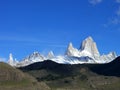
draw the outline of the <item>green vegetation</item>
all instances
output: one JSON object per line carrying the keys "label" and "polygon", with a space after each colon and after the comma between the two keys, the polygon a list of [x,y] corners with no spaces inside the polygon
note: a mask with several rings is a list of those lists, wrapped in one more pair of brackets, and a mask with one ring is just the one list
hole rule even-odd
{"label": "green vegetation", "polygon": [[50,61],[41,62],[30,65],[25,67],[19,68],[19,70],[8,65],[4,63],[0,63],[0,90],[119,90],[120,88],[120,70],[119,72],[120,64],[120,59],[118,58],[117,60],[113,60],[115,61],[108,64],[101,64],[103,65],[97,64],[90,64],[70,65],[58,64],[54,62]]}
{"label": "green vegetation", "polygon": [[[105,74],[101,71],[105,69],[107,70],[108,67],[109,70],[109,66],[112,67],[112,65],[111,64],[103,65],[92,65],[88,64],[82,65],[68,65],[58,64],[51,61],[46,62],[48,61],[41,63],[36,63],[27,67],[20,68],[20,69],[36,78],[39,82],[45,82],[51,89],[52,90],[119,90],[120,88],[120,77],[116,76],[111,76],[114,75],[114,72],[110,72],[107,76],[106,70]],[[99,75],[99,71],[100,69],[100,73]],[[119,73],[116,74],[119,75]],[[106,68],[104,68],[105,66]],[[114,70],[114,67],[113,68]]]}
{"label": "green vegetation", "polygon": [[24,73],[21,71],[8,65],[9,64],[1,63],[0,64],[0,90],[49,90],[49,88],[45,83],[41,82],[37,82],[37,80],[31,76],[25,73]]}

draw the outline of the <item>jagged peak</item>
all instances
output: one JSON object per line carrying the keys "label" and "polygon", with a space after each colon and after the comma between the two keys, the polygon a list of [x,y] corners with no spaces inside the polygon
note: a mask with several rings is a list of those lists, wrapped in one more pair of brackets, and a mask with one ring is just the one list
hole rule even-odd
{"label": "jagged peak", "polygon": [[[82,41],[82,45],[81,46],[85,46],[89,44],[90,45],[93,43],[95,43],[92,37],[90,36],[88,37]],[[82,47],[80,48],[83,49]]]}
{"label": "jagged peak", "polygon": [[99,52],[96,44],[91,36],[88,37],[84,40],[83,41],[81,44],[80,49],[81,53],[83,51],[88,51],[86,52],[92,53],[90,54],[94,57],[101,55],[100,54]]}
{"label": "jagged peak", "polygon": [[68,45],[68,49],[70,47],[73,47],[73,45],[71,41]]}
{"label": "jagged peak", "polygon": [[90,36],[89,36],[84,40],[89,41],[87,40],[91,41],[94,41],[92,37]]}
{"label": "jagged peak", "polygon": [[36,57],[44,57],[44,55],[43,55],[37,51],[34,51],[33,53],[27,56],[27,58]]}
{"label": "jagged peak", "polygon": [[41,54],[37,51],[34,51],[33,54]]}
{"label": "jagged peak", "polygon": [[12,65],[10,66],[15,66],[18,61],[13,59],[13,56],[11,52],[9,55],[8,64]]}
{"label": "jagged peak", "polygon": [[72,43],[70,42],[67,49],[65,53],[65,55],[72,56],[78,56],[79,52],[78,49],[74,48]]}
{"label": "jagged peak", "polygon": [[71,41],[68,45],[67,50],[79,50],[73,46],[72,42]]}
{"label": "jagged peak", "polygon": [[51,51],[47,54],[51,54],[54,55],[53,51]]}
{"label": "jagged peak", "polygon": [[29,58],[34,57],[44,57],[44,55],[43,55],[37,51],[34,51],[33,53],[26,57],[28,58],[29,56]]}
{"label": "jagged peak", "polygon": [[53,51],[50,51],[47,56],[47,58],[53,58],[54,56],[54,55]]}
{"label": "jagged peak", "polygon": [[13,61],[13,56],[11,52],[9,55],[9,60]]}
{"label": "jagged peak", "polygon": [[90,36],[88,37],[84,40],[82,41],[80,49],[83,49],[88,46],[88,47],[92,45],[91,44],[95,43],[92,37]]}
{"label": "jagged peak", "polygon": [[109,55],[111,55],[116,58],[117,56],[115,52],[110,52]]}
{"label": "jagged peak", "polygon": [[[110,53],[107,55],[100,55],[100,53],[99,52],[96,44],[91,36],[90,36],[85,39],[83,41],[81,45],[81,48],[79,50],[73,46],[72,42],[69,43],[66,51],[64,56],[54,56],[54,53],[51,51],[45,56],[40,53],[36,51],[31,54],[25,58],[20,62],[18,64],[19,66],[23,66],[28,65],[34,62],[39,62],[49,59],[55,61],[59,63],[71,63],[69,64],[83,63],[83,60],[85,60],[84,64],[85,63],[103,63],[111,61],[114,59],[115,59],[116,55],[114,52]],[[10,56],[11,60],[15,61],[17,61],[12,59],[12,54],[10,54]],[[93,60],[92,62],[91,59],[90,58],[92,58]],[[88,58],[86,57],[91,57],[89,58]],[[85,61],[88,60],[87,62]]]}

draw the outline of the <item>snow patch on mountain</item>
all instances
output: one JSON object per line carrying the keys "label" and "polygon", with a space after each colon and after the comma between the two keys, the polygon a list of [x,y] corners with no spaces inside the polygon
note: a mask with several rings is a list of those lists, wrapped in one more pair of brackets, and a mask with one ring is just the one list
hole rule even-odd
{"label": "snow patch on mountain", "polygon": [[93,41],[92,37],[89,37],[85,39],[82,43],[79,50],[73,47],[72,43],[69,44],[67,49],[66,54],[68,56],[74,56],[78,57],[85,56],[89,56],[93,58],[100,56],[100,54],[98,50],[95,42]]}
{"label": "snow patch on mountain", "polygon": [[18,62],[15,58],[14,60],[13,57],[12,53],[9,54],[8,64],[12,66],[16,66]]}
{"label": "snow patch on mountain", "polygon": [[24,66],[37,62],[41,62],[45,60],[46,58],[38,52],[33,52],[32,54],[24,58],[21,62],[17,63],[18,68],[20,66]]}
{"label": "snow patch on mountain", "polygon": [[47,56],[45,56],[41,54],[38,52],[32,52],[34,53],[30,55],[25,58],[19,62],[17,62],[14,60],[13,59],[12,54],[10,54],[8,63],[13,66],[21,67],[22,66],[26,66],[33,63],[37,62],[41,62],[45,60],[49,60],[48,59],[58,63],[67,64],[76,64],[91,63],[108,63],[115,59],[118,56],[114,53],[116,52],[110,52],[109,54],[105,55],[100,55],[99,51],[96,44],[92,38],[93,37],[89,37],[84,40],[83,41],[81,44],[80,49],[74,48],[73,44],[71,43],[70,42],[65,53],[65,55],[63,55],[55,56],[53,52],[51,51],[49,52]]}
{"label": "snow patch on mountain", "polygon": [[47,56],[47,59],[51,59],[55,57],[53,51],[50,51]]}
{"label": "snow patch on mountain", "polygon": [[[92,38],[93,37],[89,37],[84,40],[83,41],[80,47],[80,49],[77,49],[73,47],[72,43],[69,44],[67,49],[66,54],[69,58],[69,56],[78,57],[88,57],[92,58],[94,62],[93,63],[107,63],[111,61],[117,57],[115,53],[116,52],[112,52],[106,55],[100,55],[100,53],[99,52],[96,44]],[[88,62],[89,63],[92,63],[90,62],[89,61],[88,59]]]}

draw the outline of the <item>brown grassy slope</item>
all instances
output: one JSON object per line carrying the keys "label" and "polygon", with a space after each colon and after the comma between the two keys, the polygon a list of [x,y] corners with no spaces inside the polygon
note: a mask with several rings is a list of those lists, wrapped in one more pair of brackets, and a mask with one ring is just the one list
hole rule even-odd
{"label": "brown grassy slope", "polygon": [[22,70],[25,72],[26,72],[33,76],[41,82],[42,81],[46,82],[52,89],[53,90],[120,90],[120,73],[119,69],[120,65],[120,57],[119,57],[112,62],[107,64],[82,64],[76,65],[60,64],[50,61],[50,60],[42,62],[35,63],[25,67],[19,68]]}
{"label": "brown grassy slope", "polygon": [[0,90],[48,90],[49,88],[45,83],[41,82],[37,82],[37,80],[33,78],[33,77],[27,74],[26,74],[19,70],[13,67],[12,67],[9,65],[5,63],[0,62]]}

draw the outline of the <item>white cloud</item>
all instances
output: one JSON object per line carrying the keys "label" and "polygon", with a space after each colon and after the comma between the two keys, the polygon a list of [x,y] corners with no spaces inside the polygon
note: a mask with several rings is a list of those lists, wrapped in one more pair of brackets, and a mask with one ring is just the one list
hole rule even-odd
{"label": "white cloud", "polygon": [[[114,16],[109,18],[108,22],[105,24],[103,25],[106,27],[110,26],[111,25],[119,25],[120,23],[120,7],[119,3],[120,5],[120,0],[112,0],[118,4],[117,7],[118,7],[116,11],[115,13],[114,11]],[[103,2],[105,0],[88,0],[90,4],[95,5],[96,5]]]}
{"label": "white cloud", "polygon": [[120,17],[120,5],[117,11],[116,10],[116,15]]}
{"label": "white cloud", "polygon": [[98,4],[102,2],[102,0],[89,0],[89,3],[93,5],[94,5]]}
{"label": "white cloud", "polygon": [[120,0],[116,0],[117,3],[120,3]]}
{"label": "white cloud", "polygon": [[108,27],[112,25],[119,25],[120,23],[120,17],[112,17],[114,18],[110,18],[106,24],[103,24],[103,26],[107,28]]}
{"label": "white cloud", "polygon": [[115,18],[111,20],[111,23],[116,25],[120,23],[120,19],[119,18]]}
{"label": "white cloud", "polygon": [[[104,25],[106,27],[107,25],[107,27],[111,25],[120,25],[120,6],[118,5],[117,4],[117,9],[114,13],[114,16],[109,19],[108,23]],[[117,3],[120,3],[120,0],[116,0]]]}
{"label": "white cloud", "polygon": [[[115,13],[115,15],[112,19],[111,17],[110,23],[116,25],[120,24],[120,5]],[[120,1],[120,0],[119,0],[119,1]]]}

